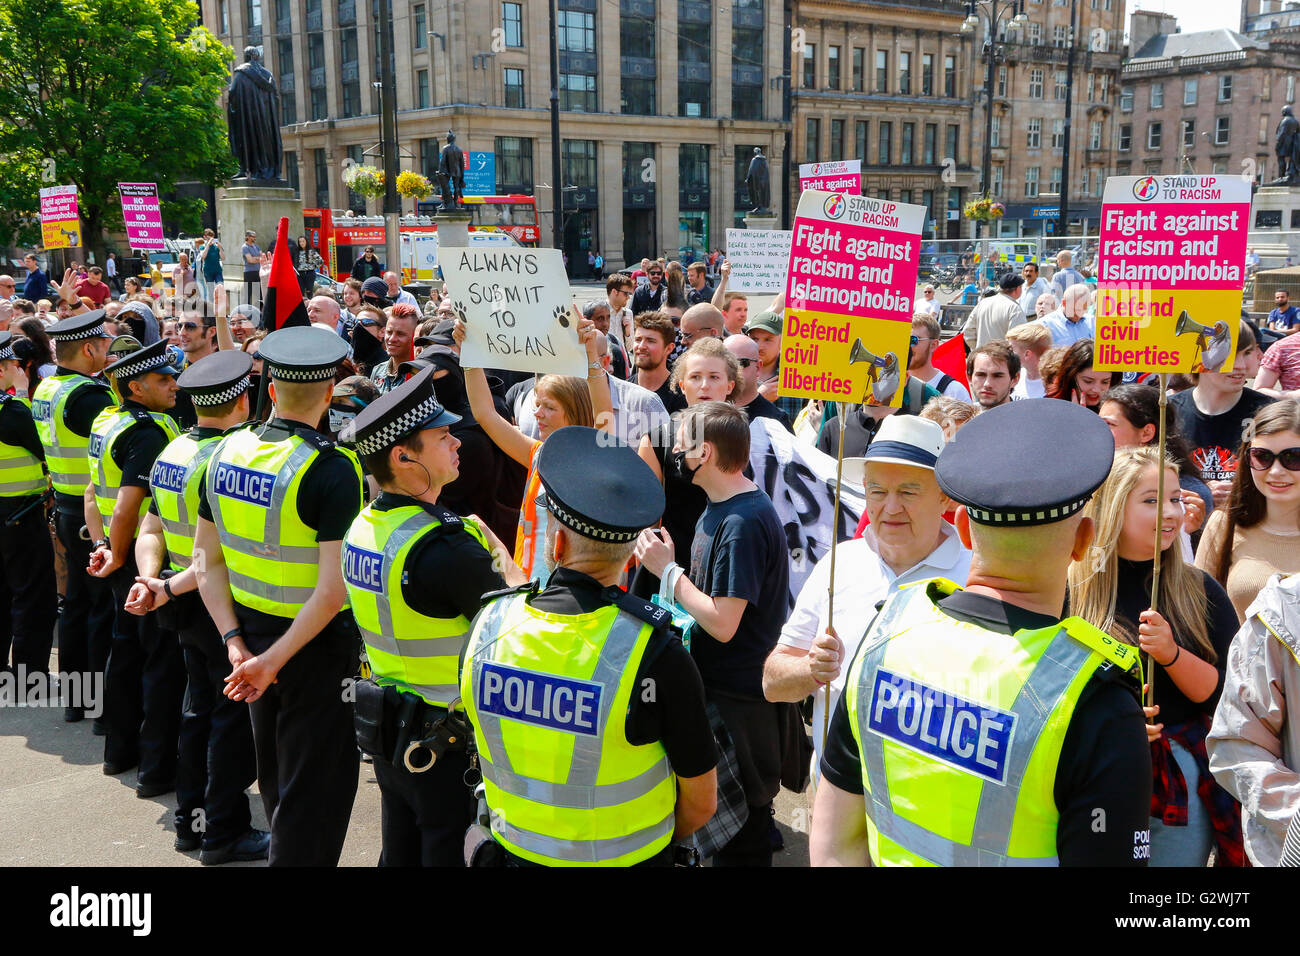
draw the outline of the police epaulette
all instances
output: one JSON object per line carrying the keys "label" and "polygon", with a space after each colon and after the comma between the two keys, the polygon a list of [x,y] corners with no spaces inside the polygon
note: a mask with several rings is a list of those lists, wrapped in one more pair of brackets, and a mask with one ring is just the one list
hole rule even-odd
{"label": "police epaulette", "polygon": [[130,408],[132,409],[126,409],[137,422],[155,422],[149,411],[142,409]]}
{"label": "police epaulette", "polygon": [[333,441],[308,427],[301,429],[296,429],[295,433],[306,443],[313,446],[320,451],[335,449],[336,445]]}
{"label": "police epaulette", "polygon": [[658,629],[672,626],[672,616],[668,609],[659,607],[620,589],[610,587],[605,590],[604,597],[622,611]]}
{"label": "police epaulette", "polygon": [[521,593],[526,593],[530,596],[535,595],[540,590],[540,582],[532,580],[518,586],[505,588],[484,593],[480,598],[480,604],[486,604],[499,598]]}

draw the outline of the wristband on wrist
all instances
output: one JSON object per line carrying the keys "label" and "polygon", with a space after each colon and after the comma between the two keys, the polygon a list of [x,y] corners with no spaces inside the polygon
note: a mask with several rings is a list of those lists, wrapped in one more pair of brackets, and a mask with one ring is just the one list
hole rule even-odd
{"label": "wristband on wrist", "polygon": [[176,596],[172,591],[170,585],[170,579],[164,579],[163,584],[163,590],[169,600],[174,600]]}
{"label": "wristband on wrist", "polygon": [[230,639],[236,636],[242,636],[242,627],[237,626],[221,635],[221,639],[223,646],[227,644]]}
{"label": "wristband on wrist", "polygon": [[1181,655],[1181,646],[1176,644],[1176,655],[1169,663],[1161,664],[1162,667],[1167,668],[1175,664]]}
{"label": "wristband on wrist", "polygon": [[93,542],[92,549],[105,548],[109,548],[109,542],[107,538],[100,538]]}

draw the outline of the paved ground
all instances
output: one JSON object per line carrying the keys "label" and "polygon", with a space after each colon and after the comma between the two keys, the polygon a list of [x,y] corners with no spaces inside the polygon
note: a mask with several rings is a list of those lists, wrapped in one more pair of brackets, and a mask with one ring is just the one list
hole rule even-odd
{"label": "paved ground", "polygon": [[[92,735],[90,720],[65,725],[60,708],[17,708],[0,706],[0,847],[0,866],[199,866],[197,852],[182,854],[172,849],[174,794],[145,800],[136,798],[134,770],[117,777],[106,777],[101,772],[103,739]],[[361,764],[358,791],[341,865],[374,866],[378,859],[380,844],[379,789],[369,764]],[[783,792],[778,801],[778,820],[787,848],[777,856],[777,866],[807,865],[807,797]],[[254,826],[267,827],[259,798],[252,801]]]}

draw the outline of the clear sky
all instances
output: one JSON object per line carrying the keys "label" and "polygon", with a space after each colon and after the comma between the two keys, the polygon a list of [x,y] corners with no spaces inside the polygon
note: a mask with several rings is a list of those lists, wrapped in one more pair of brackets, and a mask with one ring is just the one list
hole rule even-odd
{"label": "clear sky", "polygon": [[1240,0],[1127,0],[1125,32],[1128,26],[1127,18],[1129,13],[1136,9],[1169,13],[1176,16],[1182,32],[1187,33],[1226,27],[1235,30],[1240,29]]}

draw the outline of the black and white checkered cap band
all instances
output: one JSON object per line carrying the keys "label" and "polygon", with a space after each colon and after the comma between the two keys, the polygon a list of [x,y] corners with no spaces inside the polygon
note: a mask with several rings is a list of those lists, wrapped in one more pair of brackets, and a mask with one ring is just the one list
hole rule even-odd
{"label": "black and white checkered cap band", "polygon": [[112,369],[110,374],[119,379],[132,377],[143,374],[157,368],[170,367],[171,363],[171,358],[167,350],[162,353],[147,357],[135,362],[128,362]]}
{"label": "black and white checkered cap band", "polygon": [[583,535],[596,540],[620,543],[626,543],[634,540],[639,536],[640,530],[613,530],[593,525],[585,519],[570,512],[554,497],[548,493],[546,497],[547,508],[561,523]]}
{"label": "black and white checkered cap band", "polygon": [[267,361],[270,378],[292,382],[318,382],[330,380],[335,376],[337,369],[337,364],[312,368],[288,367],[274,364]]}
{"label": "black and white checkered cap band", "polygon": [[0,361],[12,359],[16,358],[15,354],[12,349],[11,345],[7,344],[2,348],[0,348]]}
{"label": "black and white checkered cap band", "polygon": [[205,393],[195,392],[190,393],[193,404],[198,407],[206,407],[219,405],[234,400],[246,391],[250,384],[250,377],[246,375],[219,392],[209,392]]}
{"label": "black and white checkered cap band", "polygon": [[389,421],[373,433],[357,440],[356,445],[357,452],[364,456],[382,451],[407,434],[416,426],[427,420],[439,406],[436,397],[430,397],[396,418]]}
{"label": "black and white checkered cap band", "polygon": [[50,332],[49,336],[54,342],[67,341],[74,341],[96,337],[106,337],[106,332],[103,323],[99,323],[86,329],[70,333],[58,333]]}
{"label": "black and white checkered cap band", "polygon": [[1023,512],[993,512],[967,505],[966,510],[971,519],[984,525],[1025,526],[1049,523],[1065,519],[1082,509],[1091,496],[1078,501],[1039,510]]}

